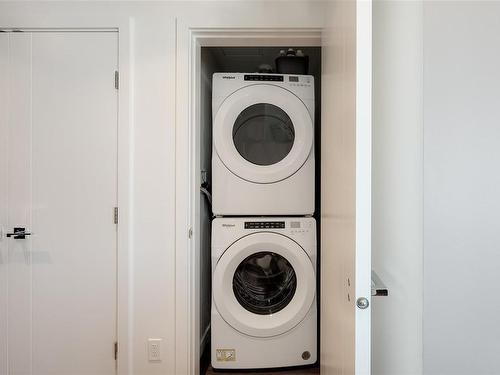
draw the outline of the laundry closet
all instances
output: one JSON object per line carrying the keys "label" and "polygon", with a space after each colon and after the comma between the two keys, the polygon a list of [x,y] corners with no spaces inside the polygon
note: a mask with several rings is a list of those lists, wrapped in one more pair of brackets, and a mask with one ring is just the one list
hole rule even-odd
{"label": "laundry closet", "polygon": [[[204,364],[211,362],[216,369],[264,369],[306,365],[324,374],[369,374],[371,366],[371,317],[373,288],[371,263],[372,129],[372,2],[333,1],[326,4],[322,25],[300,25],[307,13],[301,13],[298,22],[290,23],[281,7],[265,25],[258,17],[248,24],[223,15],[213,22],[180,20],[177,24],[176,99],[176,351],[183,356],[175,364],[189,373],[205,373]],[[310,74],[317,68],[319,86],[312,90],[313,75],[264,73],[280,53],[290,47],[310,55]],[[315,134],[307,151],[307,132],[301,131],[309,126]],[[258,100],[255,89],[274,87],[261,95],[266,100]],[[274,48],[267,60],[262,58],[268,47]],[[304,189],[299,198],[291,199],[298,189]],[[312,178],[294,179],[314,171]],[[299,201],[308,209],[292,207]],[[283,185],[271,195],[263,194]],[[282,204],[287,198],[291,207]],[[253,199],[265,195],[267,200]],[[260,16],[269,15],[266,9]]]}
{"label": "laundry closet", "polygon": [[318,367],[319,328],[318,305],[319,297],[320,227],[321,171],[320,167],[321,105],[321,47],[308,46],[224,47],[201,47],[200,82],[200,161],[200,269],[200,368],[203,374],[210,362],[214,369],[257,369],[305,366]]}

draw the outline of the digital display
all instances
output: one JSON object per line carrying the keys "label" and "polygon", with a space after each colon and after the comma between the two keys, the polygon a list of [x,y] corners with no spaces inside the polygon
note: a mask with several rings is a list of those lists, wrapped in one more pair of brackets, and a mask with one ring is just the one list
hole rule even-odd
{"label": "digital display", "polygon": [[299,77],[297,76],[289,76],[289,82],[299,82]]}
{"label": "digital display", "polygon": [[264,222],[245,222],[245,229],[274,229],[276,228],[281,229],[285,228],[285,222],[283,221],[276,221],[270,222],[272,221],[268,221]]}

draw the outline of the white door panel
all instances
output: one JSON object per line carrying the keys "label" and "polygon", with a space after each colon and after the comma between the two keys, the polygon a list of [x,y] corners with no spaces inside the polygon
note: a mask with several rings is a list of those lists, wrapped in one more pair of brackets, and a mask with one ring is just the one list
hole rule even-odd
{"label": "white door panel", "polygon": [[[117,67],[117,37],[115,33],[39,33],[33,35],[33,206],[33,240],[34,259],[33,278],[37,281],[33,290],[33,362],[42,373],[61,374],[109,374],[114,371],[113,344],[115,338],[116,294],[116,230],[113,220],[113,209],[116,204],[117,124],[117,94],[113,84],[114,72]],[[65,341],[73,344],[60,346]]]}
{"label": "white door panel", "polygon": [[8,282],[7,261],[8,257],[7,250],[7,243],[4,239],[3,234],[8,216],[8,204],[7,200],[8,182],[7,178],[3,177],[8,169],[7,165],[8,161],[8,139],[7,134],[8,130],[8,113],[9,83],[9,40],[8,35],[0,33],[0,374],[8,374],[8,351],[7,347],[8,339],[8,307]]}
{"label": "white door panel", "polygon": [[371,284],[371,1],[330,1],[328,12],[328,24],[323,33],[322,130],[322,145],[321,166],[322,170],[321,223],[321,338],[320,361],[322,374],[347,374],[364,375],[370,373],[370,305],[365,310],[356,306],[356,299],[363,298],[370,304]]}
{"label": "white door panel", "polygon": [[107,375],[115,373],[113,346],[116,339],[116,226],[113,221],[113,211],[117,201],[117,92],[114,86],[114,72],[117,68],[117,34],[101,32],[41,32],[37,33],[10,33],[5,37],[9,46],[9,117],[1,127],[8,132],[8,163],[1,166],[8,171],[8,188],[0,191],[6,197],[10,216],[1,223],[8,232],[15,226],[23,226],[34,234],[26,239],[4,238],[1,243],[10,249],[2,265],[1,275],[8,274],[8,341],[3,345],[8,352],[8,367],[11,374],[83,374]]}
{"label": "white door panel", "polygon": [[[10,35],[9,48],[9,82],[8,127],[7,131],[8,143],[8,169],[6,174],[8,187],[8,218],[6,230],[10,232],[15,227],[22,227],[31,228],[31,94],[31,34],[20,34]],[[8,331],[10,366],[11,371],[15,370],[20,374],[31,374],[31,345],[32,325],[31,318],[32,274],[30,244],[31,240],[29,236],[26,240],[3,239],[7,242],[8,252]]]}

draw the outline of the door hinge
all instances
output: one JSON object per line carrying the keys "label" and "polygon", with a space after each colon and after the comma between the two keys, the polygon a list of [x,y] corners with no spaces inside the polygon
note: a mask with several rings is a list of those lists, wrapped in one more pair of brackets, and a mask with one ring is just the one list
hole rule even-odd
{"label": "door hinge", "polygon": [[118,224],[118,207],[114,207],[114,224]]}
{"label": "door hinge", "polygon": [[114,344],[114,359],[117,360],[118,352],[118,344],[116,341]]}
{"label": "door hinge", "polygon": [[119,87],[119,72],[117,71],[115,71],[115,89],[117,89],[118,91]]}

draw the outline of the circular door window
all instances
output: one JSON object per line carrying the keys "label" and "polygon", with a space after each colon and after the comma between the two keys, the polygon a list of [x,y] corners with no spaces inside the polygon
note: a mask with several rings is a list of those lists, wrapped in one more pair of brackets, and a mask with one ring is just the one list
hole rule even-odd
{"label": "circular door window", "polygon": [[304,102],[288,90],[276,86],[255,84],[245,87],[236,91],[225,99],[215,111],[213,126],[213,143],[216,154],[227,169],[240,178],[247,181],[264,184],[277,182],[290,177],[300,169],[310,155],[313,145],[314,128],[313,123],[313,117]]}
{"label": "circular door window", "polygon": [[249,256],[240,263],[235,272],[233,279],[233,291],[238,302],[247,310],[253,313],[261,315],[273,314],[281,310],[287,306],[294,296],[297,285],[297,278],[294,270],[290,263],[282,256],[278,254],[270,252],[259,252]]}
{"label": "circular door window", "polygon": [[212,288],[214,305],[222,317],[228,324],[241,333],[256,337],[270,337],[285,333],[297,325],[306,315],[312,305],[315,297],[316,277],[312,262],[302,247],[288,237],[275,233],[263,232],[248,235],[239,239],[228,247],[218,260],[212,278]]}
{"label": "circular door window", "polygon": [[284,159],[289,153],[294,143],[295,135],[294,127],[290,118],[282,109],[272,104],[266,103],[258,103],[245,108],[237,117],[233,127],[233,141],[236,148],[240,155],[246,160],[253,164],[265,166],[275,164]]}

